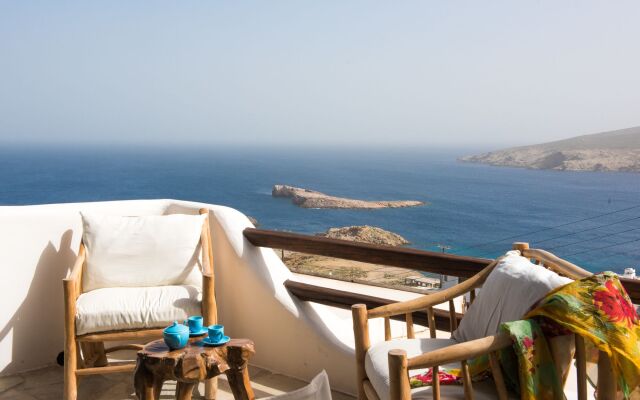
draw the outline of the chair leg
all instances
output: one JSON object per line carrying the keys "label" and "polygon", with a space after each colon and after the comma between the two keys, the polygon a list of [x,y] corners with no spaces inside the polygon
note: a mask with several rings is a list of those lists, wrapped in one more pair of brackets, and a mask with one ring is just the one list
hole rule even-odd
{"label": "chair leg", "polygon": [[95,360],[94,366],[99,367],[107,366],[108,365],[108,361],[106,355],[104,342],[97,342],[93,343],[93,351],[96,357]]}
{"label": "chair leg", "polygon": [[93,367],[93,356],[94,358],[92,344],[91,342],[79,342],[77,354],[78,354],[78,368],[84,368]]}
{"label": "chair leg", "polygon": [[63,400],[76,400],[77,396],[77,378],[76,373],[78,362],[77,343],[73,337],[67,337],[64,355],[64,387]]}
{"label": "chair leg", "polygon": [[216,398],[217,392],[218,382],[217,377],[216,377],[209,379],[205,380],[205,399],[208,400],[213,400]]}
{"label": "chair leg", "polygon": [[390,398],[393,400],[411,400],[411,393],[408,375],[407,354],[404,350],[395,349],[389,351],[388,355],[390,386]]}
{"label": "chair leg", "polygon": [[108,365],[108,361],[106,355],[105,349],[104,342],[80,342],[79,348],[82,353],[82,358],[79,357],[79,364],[78,364],[80,368],[87,367],[103,367]]}
{"label": "chair leg", "polygon": [[358,392],[357,396],[358,400],[366,400],[367,398],[364,388],[364,382],[367,377],[365,369],[365,360],[366,354],[370,346],[370,340],[368,330],[368,321],[366,305],[362,304],[357,304],[352,306],[352,311],[355,345],[357,388]]}
{"label": "chair leg", "polygon": [[75,296],[76,290],[75,281],[71,280],[63,280],[65,313],[64,330],[65,333],[64,338],[65,342],[64,355],[64,375],[63,400],[76,400],[77,396],[77,379],[76,372],[78,368],[78,344],[76,340],[75,327]]}

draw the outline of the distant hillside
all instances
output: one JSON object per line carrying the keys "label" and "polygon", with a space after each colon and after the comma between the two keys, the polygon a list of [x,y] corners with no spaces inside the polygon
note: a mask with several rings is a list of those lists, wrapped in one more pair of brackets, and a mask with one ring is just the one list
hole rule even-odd
{"label": "distant hillside", "polygon": [[510,148],[477,155],[462,157],[461,161],[502,166],[520,167],[536,169],[545,169],[579,171],[605,171],[628,172],[640,172],[640,127],[634,127],[625,129],[581,136],[563,140],[534,145]]}

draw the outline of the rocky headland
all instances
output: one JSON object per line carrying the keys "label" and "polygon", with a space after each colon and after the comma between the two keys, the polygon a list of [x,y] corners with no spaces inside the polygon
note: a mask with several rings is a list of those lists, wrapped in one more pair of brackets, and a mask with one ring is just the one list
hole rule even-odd
{"label": "rocky headland", "polygon": [[[439,280],[435,278],[426,278],[414,271],[396,267],[372,264],[355,261],[288,251],[281,251],[280,254],[283,261],[291,271],[299,273],[386,287],[390,287],[422,293],[428,293],[435,287],[439,285]],[[409,243],[406,239],[395,233],[376,227],[364,225],[366,226],[349,226],[329,229],[325,232],[316,235],[325,237],[346,240],[391,246],[401,246]],[[431,281],[433,287],[427,288],[407,284],[407,280],[416,277]]]}
{"label": "rocky headland", "polygon": [[324,233],[318,235],[324,237],[345,240],[361,242],[380,245],[394,246],[402,246],[410,243],[405,238],[395,233],[376,227],[366,225],[362,226],[351,226],[335,228],[331,228]]}
{"label": "rocky headland", "polygon": [[581,136],[563,140],[534,145],[510,148],[477,155],[462,157],[460,161],[486,164],[498,166],[523,167],[523,168],[579,171],[640,172],[640,127],[625,129]]}
{"label": "rocky headland", "polygon": [[272,197],[285,197],[290,198],[295,205],[305,208],[325,208],[348,209],[371,209],[394,208],[411,207],[424,205],[425,203],[421,201],[404,200],[390,201],[370,201],[344,198],[328,195],[317,191],[285,185],[274,185],[272,191]]}

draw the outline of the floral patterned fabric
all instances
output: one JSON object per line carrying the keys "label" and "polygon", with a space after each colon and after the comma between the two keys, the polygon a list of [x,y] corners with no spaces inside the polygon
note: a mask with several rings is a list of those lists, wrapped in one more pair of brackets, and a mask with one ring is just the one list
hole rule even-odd
{"label": "floral patterned fabric", "polygon": [[521,399],[564,400],[563,391],[546,338],[540,325],[533,319],[510,322],[503,324],[501,328],[510,335],[513,341],[513,347],[500,352],[500,361],[504,372],[506,385],[515,392],[521,394]]}
{"label": "floral patterned fabric", "polygon": [[[457,369],[453,370],[438,370],[438,379],[440,383],[445,385],[450,384],[459,383],[461,379],[460,370]],[[423,374],[418,374],[414,376],[410,377],[410,384],[412,388],[414,388],[431,385],[433,381],[433,371],[431,367]]]}
{"label": "floral patterned fabric", "polygon": [[[467,361],[472,381],[480,381],[490,376],[490,366],[488,356],[484,355]],[[439,381],[441,385],[462,384],[462,371],[458,368],[450,368],[440,367],[438,373]],[[432,385],[432,381],[433,373],[431,368],[428,368],[425,373],[410,376],[410,384],[411,388],[415,388]]]}
{"label": "floral patterned fabric", "polygon": [[[587,277],[557,288],[544,297],[522,320],[503,324],[501,329],[513,338],[513,348],[500,353],[500,360],[507,384],[525,400],[541,399],[560,400],[564,397],[546,337],[570,333],[578,334],[586,339],[587,354],[597,354],[599,349],[610,356],[615,374],[618,378],[618,387],[624,398],[628,398],[630,394],[640,383],[640,322],[635,309],[615,273],[607,272]],[[486,377],[489,369],[487,356],[468,361],[471,374],[475,381]],[[459,370],[440,369],[438,378],[442,384],[455,384],[461,382]],[[413,376],[410,380],[412,388],[431,384],[432,374],[429,369],[425,374]]]}
{"label": "floral patterned fabric", "polygon": [[624,397],[628,398],[631,391],[640,384],[640,325],[637,313],[617,275],[611,272],[606,272],[587,277],[558,288],[551,292],[531,311],[526,315],[524,319],[535,319],[544,318],[571,332],[584,337],[586,344],[606,353],[610,357],[615,374],[618,379],[618,387]]}

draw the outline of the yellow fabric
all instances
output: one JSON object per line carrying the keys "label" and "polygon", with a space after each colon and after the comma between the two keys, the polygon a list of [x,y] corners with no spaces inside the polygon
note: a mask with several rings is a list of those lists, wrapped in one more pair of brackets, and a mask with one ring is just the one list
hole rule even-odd
{"label": "yellow fabric", "polygon": [[626,398],[640,383],[640,325],[636,311],[616,274],[607,272],[584,278],[556,289],[548,294],[537,307],[528,313],[525,318],[543,317],[572,332],[584,337],[587,344],[593,346],[609,355],[617,379],[618,388]]}

